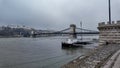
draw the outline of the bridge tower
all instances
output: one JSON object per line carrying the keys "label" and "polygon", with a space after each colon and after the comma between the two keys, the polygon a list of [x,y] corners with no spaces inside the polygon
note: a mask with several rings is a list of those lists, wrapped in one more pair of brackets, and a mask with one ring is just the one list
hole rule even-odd
{"label": "bridge tower", "polygon": [[76,31],[76,25],[75,24],[71,24],[70,27],[70,38],[77,38]]}
{"label": "bridge tower", "polygon": [[31,37],[37,37],[35,35],[35,31],[33,29],[31,32]]}

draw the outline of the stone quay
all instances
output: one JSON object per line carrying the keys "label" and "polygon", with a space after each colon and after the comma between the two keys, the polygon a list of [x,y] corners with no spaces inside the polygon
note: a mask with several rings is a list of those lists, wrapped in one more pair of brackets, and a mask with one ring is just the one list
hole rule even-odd
{"label": "stone quay", "polygon": [[61,67],[62,68],[120,68],[120,64],[119,66],[120,60],[120,21],[114,22],[113,20],[112,23],[106,22],[108,23],[102,22],[98,24],[99,36],[99,45],[98,47],[87,54],[79,57]]}

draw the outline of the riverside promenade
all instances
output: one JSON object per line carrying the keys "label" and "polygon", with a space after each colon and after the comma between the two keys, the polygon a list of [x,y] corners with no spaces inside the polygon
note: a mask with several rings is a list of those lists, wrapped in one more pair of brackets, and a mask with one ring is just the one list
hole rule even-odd
{"label": "riverside promenade", "polygon": [[108,60],[101,68],[120,68],[120,50],[119,50],[109,59]]}
{"label": "riverside promenade", "polygon": [[[87,54],[88,55],[81,56],[76,59],[72,61],[67,64],[66,64],[60,68],[120,68],[120,44],[111,44],[107,45],[100,46],[96,49],[95,49]],[[112,61],[111,59],[112,57]]]}

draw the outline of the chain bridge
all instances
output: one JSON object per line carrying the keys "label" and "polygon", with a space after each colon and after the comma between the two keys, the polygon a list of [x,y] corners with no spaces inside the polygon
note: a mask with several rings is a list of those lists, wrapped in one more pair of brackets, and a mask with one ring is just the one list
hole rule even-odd
{"label": "chain bridge", "polygon": [[95,34],[99,34],[99,31],[92,30],[81,28],[76,27],[76,25],[72,24],[71,23],[70,27],[59,31],[49,32],[43,32],[39,33],[32,31],[31,35],[35,37],[36,36],[57,36],[70,35],[76,36],[77,35],[89,35],[93,34],[91,35]]}

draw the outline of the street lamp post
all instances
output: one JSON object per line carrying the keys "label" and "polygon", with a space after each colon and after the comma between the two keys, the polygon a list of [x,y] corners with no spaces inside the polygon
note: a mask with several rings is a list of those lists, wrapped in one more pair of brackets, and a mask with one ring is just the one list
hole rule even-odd
{"label": "street lamp post", "polygon": [[109,0],[109,22],[111,25],[111,1]]}

